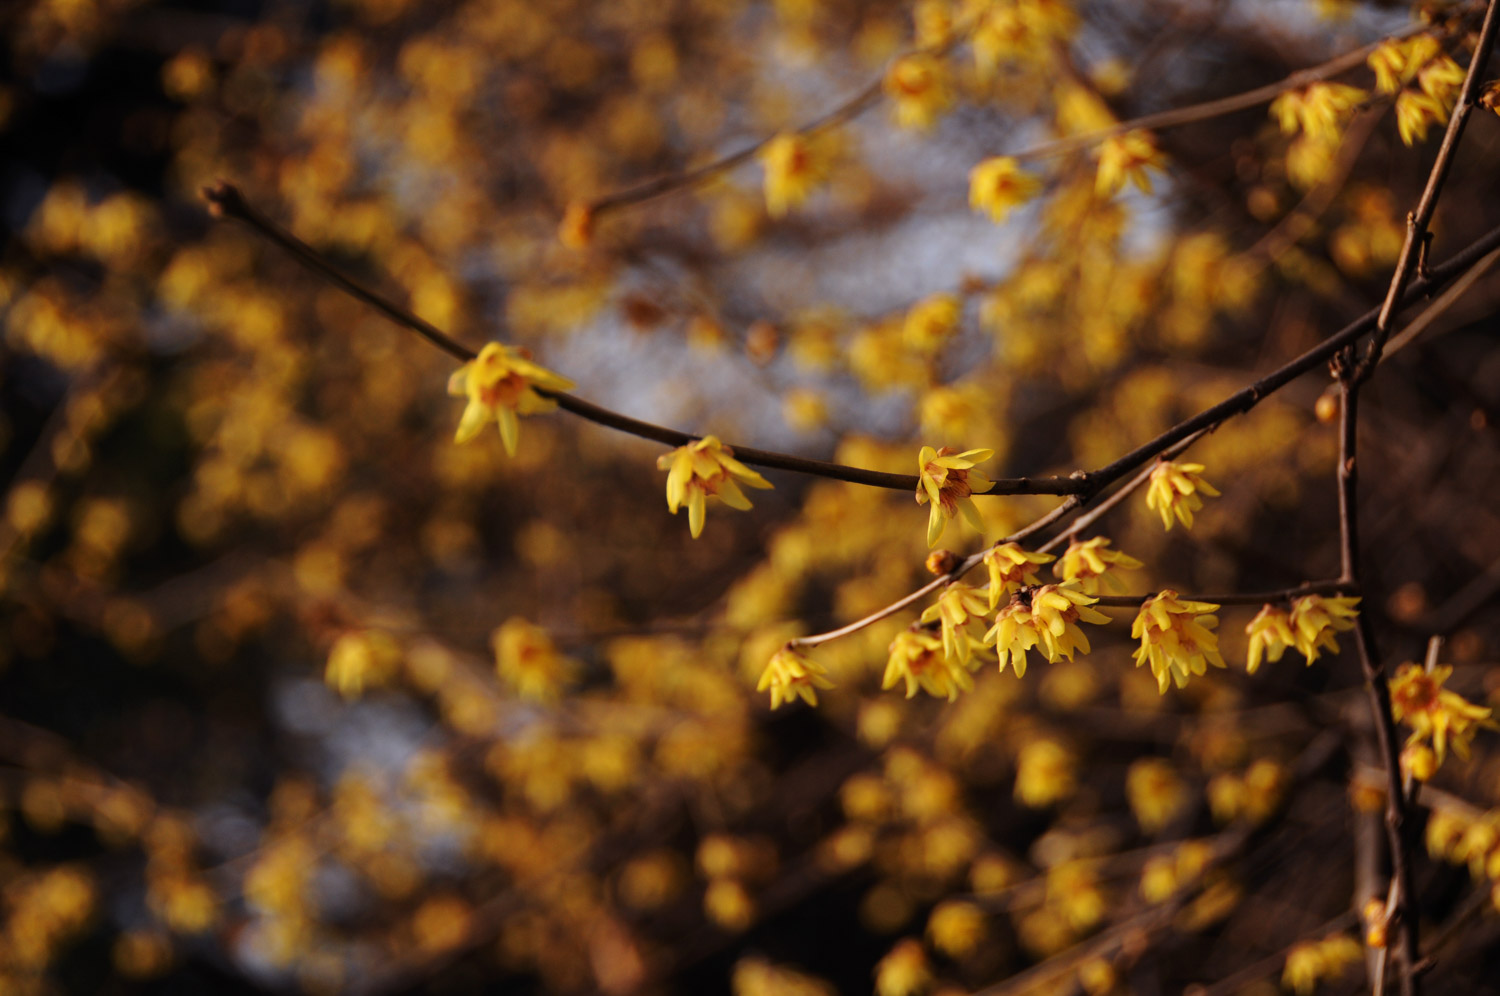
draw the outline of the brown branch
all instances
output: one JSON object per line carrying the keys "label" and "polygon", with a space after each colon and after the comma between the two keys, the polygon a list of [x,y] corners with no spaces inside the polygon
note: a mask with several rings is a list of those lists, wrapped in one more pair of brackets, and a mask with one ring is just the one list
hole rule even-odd
{"label": "brown branch", "polygon": [[[478,353],[390,299],[362,285],[335,267],[325,256],[250,205],[236,187],[224,181],[202,191],[216,215],[238,219],[280,247],[313,272],[384,314],[387,318],[414,331],[456,359],[467,362],[475,358]],[[917,476],[876,471],[735,444],[730,447],[738,459],[752,465],[894,490],[915,491],[920,484]],[[536,392],[555,401],[561,409],[605,427],[674,447],[690,444],[702,437],[629,417],[570,394],[537,387]],[[1000,495],[1037,494],[1069,495],[1083,491],[1084,481],[1076,476],[999,479],[983,494]]]}
{"label": "brown branch", "polygon": [[[1415,968],[1420,958],[1420,931],[1414,884],[1407,797],[1403,786],[1389,689],[1367,610],[1356,617],[1355,642],[1386,780],[1385,826],[1392,872],[1391,908],[1399,930],[1400,980],[1402,996],[1419,996],[1422,987]],[[1356,584],[1359,574],[1357,495],[1357,432],[1359,387],[1351,347],[1341,355],[1335,366],[1340,386],[1339,456],[1337,469],[1342,580]]]}
{"label": "brown branch", "polygon": [[1279,81],[1237,94],[1193,105],[1152,113],[1081,135],[1057,139],[1010,155],[1017,160],[1031,161],[1059,156],[1082,150],[1130,131],[1147,129],[1162,130],[1211,119],[1272,101],[1284,92],[1332,77],[1361,65],[1369,55],[1388,40],[1404,39],[1433,29],[1429,24],[1413,24],[1386,38],[1338,56],[1324,63],[1295,72]]}

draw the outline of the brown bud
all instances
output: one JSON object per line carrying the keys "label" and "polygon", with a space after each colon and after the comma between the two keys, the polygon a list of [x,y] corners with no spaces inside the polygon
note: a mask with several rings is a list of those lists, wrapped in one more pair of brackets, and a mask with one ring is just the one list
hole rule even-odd
{"label": "brown bud", "polygon": [[960,558],[952,550],[940,549],[930,553],[925,562],[926,569],[932,574],[938,576],[949,574],[957,567]]}
{"label": "brown bud", "polygon": [[1337,419],[1339,412],[1339,401],[1337,395],[1337,388],[1331,384],[1317,399],[1314,410],[1315,416],[1320,423],[1331,424]]}
{"label": "brown bud", "polygon": [[558,230],[558,237],[561,243],[569,249],[580,250],[588,248],[593,239],[594,217],[593,209],[585,203],[576,201],[569,204]]}
{"label": "brown bud", "polygon": [[779,344],[779,335],[775,326],[766,320],[757,320],[750,325],[746,332],[745,345],[746,354],[755,362],[762,365],[770,362],[774,357]]}

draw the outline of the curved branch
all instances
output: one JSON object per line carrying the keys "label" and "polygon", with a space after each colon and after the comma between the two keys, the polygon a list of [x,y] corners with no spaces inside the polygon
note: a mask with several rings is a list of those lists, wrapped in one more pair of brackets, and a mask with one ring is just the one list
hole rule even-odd
{"label": "curved branch", "polygon": [[[347,276],[318,251],[251,206],[236,187],[223,181],[201,191],[216,216],[236,218],[287,252],[313,272],[384,314],[387,318],[414,331],[456,359],[467,362],[478,356],[476,352],[405,308]],[[730,445],[737,459],[748,464],[892,490],[916,491],[920,483],[917,476],[876,471],[746,446]],[[614,411],[571,394],[536,387],[534,391],[555,401],[560,408],[594,423],[669,446],[683,446],[698,440],[702,436],[650,423]],[[1082,477],[1051,477],[999,479],[983,494],[998,495],[1043,494],[1064,495],[1080,493],[1086,485]]]}

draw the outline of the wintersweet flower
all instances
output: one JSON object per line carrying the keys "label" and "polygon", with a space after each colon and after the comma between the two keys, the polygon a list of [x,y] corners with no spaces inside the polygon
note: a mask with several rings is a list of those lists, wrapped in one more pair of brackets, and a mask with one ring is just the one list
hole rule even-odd
{"label": "wintersweet flower", "polygon": [[1132,627],[1132,637],[1141,640],[1141,645],[1134,654],[1137,666],[1149,663],[1163,695],[1171,682],[1184,688],[1190,675],[1204,675],[1209,663],[1221,668],[1226,666],[1218,650],[1217,637],[1211,630],[1217,626],[1217,617],[1211,614],[1220,608],[1216,604],[1180,599],[1175,591],[1164,590],[1144,603]]}
{"label": "wintersweet flower", "polygon": [[734,458],[732,449],[722,443],[712,434],[658,457],[657,468],[669,471],[666,492],[669,509],[674,515],[683,504],[688,506],[691,537],[698,538],[703,528],[707,498],[715,497],[736,510],[749,510],[752,506],[741,489],[740,484],[757,489],[769,489],[774,487],[759,474]]}
{"label": "wintersweet flower", "polygon": [[983,523],[970,495],[988,490],[991,481],[972,468],[977,464],[989,460],[993,455],[993,449],[975,449],[956,454],[949,446],[937,450],[924,445],[919,452],[919,486],[915,495],[918,505],[931,503],[927,539],[929,548],[935,546],[946,526],[947,521],[961,511],[968,522],[977,530],[983,531]]}
{"label": "wintersweet flower", "polygon": [[1016,598],[997,612],[994,624],[984,637],[985,645],[995,647],[998,653],[999,670],[1002,674],[1009,663],[1017,677],[1024,677],[1028,663],[1027,650],[1039,645],[1041,638],[1037,623],[1032,615],[1030,604],[1022,598]]}
{"label": "wintersweet flower", "polygon": [[522,698],[546,701],[555,700],[576,672],[577,664],[559,652],[547,631],[521,617],[511,617],[492,633],[491,640],[498,678]]}
{"label": "wintersweet flower", "polygon": [[1425,93],[1440,101],[1446,106],[1450,105],[1458,88],[1462,85],[1466,74],[1464,68],[1448,55],[1444,54],[1432,60],[1420,70],[1417,76],[1418,87]]}
{"label": "wintersweet flower", "polygon": [[475,437],[488,422],[496,420],[507,454],[514,455],[519,431],[518,414],[534,414],[549,411],[557,405],[554,400],[539,393],[537,389],[552,391],[569,391],[575,386],[572,382],[532,362],[526,350],[497,343],[485,344],[476,358],[464,364],[449,378],[448,393],[453,396],[466,396],[468,401],[455,434],[456,443],[464,443]]}
{"label": "wintersweet flower", "polygon": [[1417,141],[1425,141],[1428,131],[1432,124],[1443,121],[1448,113],[1443,101],[1429,94],[1405,89],[1396,100],[1396,109],[1398,132],[1404,144],[1410,146]]}
{"label": "wintersweet flower", "polygon": [[883,83],[884,91],[894,102],[898,124],[903,127],[917,129],[928,129],[952,102],[952,97],[947,68],[940,60],[930,55],[919,53],[899,58],[889,69]]}
{"label": "wintersweet flower", "polygon": [[994,624],[984,637],[985,645],[995,647],[999,655],[999,663],[1002,673],[1008,662],[1019,678],[1024,676],[1027,665],[1027,651],[1035,646],[1050,663],[1065,659],[1072,660],[1075,652],[1088,653],[1091,648],[1087,637],[1076,624],[1080,621],[1096,624],[1108,623],[1108,617],[1088,606],[1097,600],[1084,594],[1071,582],[1060,585],[1047,585],[1030,592],[1023,591],[997,612]]}
{"label": "wintersweet flower", "polygon": [[1040,580],[1036,570],[1038,565],[1049,563],[1055,559],[1053,555],[1023,550],[1018,543],[1010,542],[993,547],[986,552],[983,559],[989,573],[989,603],[992,610],[997,606],[1000,600],[1025,586],[1040,585]]}
{"label": "wintersweet flower", "polygon": [[1124,587],[1115,572],[1125,570],[1138,570],[1144,566],[1141,561],[1119,550],[1109,549],[1112,540],[1101,536],[1081,542],[1074,540],[1053,569],[1054,574],[1064,581],[1076,581],[1079,590],[1089,595],[1099,595],[1101,588],[1101,580],[1107,583],[1112,590],[1120,591]]}
{"label": "wintersweet flower", "polygon": [[927,608],[920,617],[924,624],[940,620],[944,655],[966,664],[972,659],[974,651],[971,641],[979,635],[971,632],[971,627],[982,620],[989,608],[985,599],[976,588],[962,582],[953,582],[946,586],[937,603]]}
{"label": "wintersweet flower", "polygon": [[985,159],[970,170],[969,204],[972,210],[985,213],[997,224],[1002,222],[1012,209],[1032,199],[1041,190],[1041,180],[1021,170],[1016,158],[1003,156]]}
{"label": "wintersweet flower", "polygon": [[1323,648],[1337,654],[1339,648],[1333,633],[1353,629],[1359,597],[1325,597],[1314,594],[1299,598],[1294,604],[1288,621],[1295,637],[1292,645],[1306,657],[1308,665],[1317,659]]}
{"label": "wintersweet flower", "polygon": [[911,348],[928,353],[935,352],[957,331],[961,315],[961,304],[955,295],[945,293],[933,295],[915,304],[905,317],[902,333],[904,343]]}
{"label": "wintersweet flower", "polygon": [[1050,662],[1065,658],[1072,661],[1075,651],[1090,652],[1091,648],[1085,633],[1076,625],[1080,621],[1096,624],[1107,624],[1110,618],[1090,606],[1098,600],[1085,594],[1069,581],[1061,584],[1046,585],[1030,593],[1031,612],[1040,640],[1039,648]]}
{"label": "wintersweet flower", "polygon": [[907,698],[913,698],[919,688],[930,695],[955,700],[960,691],[970,691],[973,685],[969,667],[944,652],[942,638],[921,628],[902,631],[890,644],[888,661],[881,687],[888,690],[904,680]]}
{"label": "wintersweet flower", "polygon": [[1194,520],[1193,513],[1202,508],[1203,503],[1199,493],[1217,497],[1220,493],[1200,476],[1205,467],[1197,463],[1178,463],[1161,459],[1150,475],[1146,500],[1148,508],[1158,511],[1167,530],[1172,529],[1174,517],[1187,528],[1191,528]]}
{"label": "wintersweet flower", "polygon": [[1451,666],[1437,666],[1429,673],[1416,663],[1407,663],[1400,668],[1390,683],[1393,718],[1406,723],[1413,729],[1408,746],[1430,740],[1437,765],[1444,760],[1450,742],[1455,754],[1464,760],[1468,758],[1470,745],[1480,725],[1492,725],[1490,708],[1474,705],[1458,694],[1443,687],[1453,671]]}
{"label": "wintersweet flower", "polygon": [[1270,112],[1277,119],[1283,133],[1290,135],[1300,130],[1315,139],[1335,140],[1340,137],[1343,125],[1349,115],[1366,99],[1367,94],[1359,88],[1339,83],[1317,82],[1301,90],[1288,91],[1275,98],[1270,107]]}
{"label": "wintersweet flower", "polygon": [[826,678],[827,672],[825,668],[788,644],[778,650],[770,659],[757,685],[757,692],[770,691],[771,709],[777,709],[782,704],[800,698],[812,707],[818,704],[816,690],[833,688],[835,684]]}
{"label": "wintersweet flower", "polygon": [[1420,35],[1403,42],[1393,39],[1385,41],[1367,58],[1367,63],[1376,76],[1376,91],[1385,94],[1394,93],[1414,78],[1421,69],[1442,52],[1441,44],[1431,35]]}
{"label": "wintersweet flower", "polygon": [[1293,631],[1289,614],[1283,609],[1266,604],[1245,628],[1249,637],[1246,672],[1253,674],[1257,671],[1263,658],[1275,662],[1279,661],[1287,648],[1295,645],[1296,637]]}
{"label": "wintersweet flower", "polygon": [[1152,187],[1147,168],[1164,169],[1165,159],[1157,149],[1150,132],[1135,130],[1104,140],[1096,153],[1099,163],[1096,179],[1096,192],[1102,196],[1111,196],[1120,190],[1127,181],[1133,183],[1144,193],[1150,194]]}
{"label": "wintersweet flower", "polygon": [[762,148],[759,157],[764,170],[764,190],[768,214],[778,218],[805,201],[810,194],[829,179],[831,159],[826,142],[796,133],[783,133],[774,137]]}

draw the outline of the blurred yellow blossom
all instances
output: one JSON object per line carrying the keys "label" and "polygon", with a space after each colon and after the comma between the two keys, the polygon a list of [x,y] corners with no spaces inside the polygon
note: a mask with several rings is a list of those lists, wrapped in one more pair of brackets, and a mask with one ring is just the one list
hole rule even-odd
{"label": "blurred yellow blossom", "polygon": [[894,101],[896,117],[900,126],[915,129],[928,129],[953,102],[948,68],[939,58],[921,53],[917,53],[897,59],[886,73],[883,85],[886,95]]}
{"label": "blurred yellow blossom", "polygon": [[658,457],[657,468],[669,471],[666,490],[669,509],[674,515],[684,503],[688,508],[691,535],[696,538],[701,534],[704,522],[707,498],[715,497],[735,509],[746,510],[752,507],[741,489],[740,484],[757,489],[769,489],[773,486],[759,474],[734,458],[732,449],[724,445],[712,434]]}
{"label": "blurred yellow blossom", "polygon": [[1392,712],[1395,719],[1410,726],[1413,732],[1407,744],[1430,740],[1437,765],[1443,762],[1450,742],[1456,756],[1467,759],[1469,747],[1480,725],[1493,726],[1490,708],[1474,705],[1458,694],[1443,687],[1452,673],[1452,666],[1437,666],[1429,673],[1418,664],[1406,663],[1390,681]]}
{"label": "blurred yellow blossom", "polygon": [[492,419],[497,421],[506,452],[514,456],[519,432],[518,414],[533,414],[548,411],[555,407],[555,401],[538,393],[537,388],[552,391],[569,391],[575,386],[572,382],[532,362],[525,350],[496,343],[484,345],[477,358],[462,365],[450,378],[448,388],[450,396],[467,396],[468,402],[459,423],[455,438],[458,443],[470,441]]}
{"label": "blurred yellow blossom", "polygon": [[1132,810],[1143,832],[1150,834],[1159,833],[1187,802],[1188,796],[1186,787],[1169,762],[1160,758],[1144,758],[1131,763],[1126,778],[1126,794]]}
{"label": "blurred yellow blossom", "polygon": [[924,629],[908,629],[900,631],[890,645],[888,659],[882,682],[882,689],[889,689],[904,680],[907,698],[913,698],[919,688],[930,695],[955,700],[961,691],[970,691],[973,685],[970,667],[944,653],[942,638]]}
{"label": "blurred yellow blossom", "polygon": [[1288,623],[1294,635],[1293,647],[1304,655],[1309,665],[1318,658],[1322,649],[1337,653],[1339,648],[1333,633],[1353,629],[1359,597],[1326,597],[1313,594],[1297,599],[1293,604]]}
{"label": "blurred yellow blossom", "polygon": [[957,453],[947,446],[937,450],[924,445],[919,452],[919,486],[916,492],[916,500],[919,505],[931,503],[927,537],[928,548],[935,546],[950,519],[961,511],[966,519],[976,530],[983,531],[983,521],[972,501],[971,494],[987,492],[991,481],[973,469],[976,464],[989,460],[994,454],[991,449],[975,449]]}
{"label": "blurred yellow blossom", "polygon": [[1349,116],[1368,96],[1365,92],[1355,87],[1339,83],[1319,82],[1300,90],[1289,90],[1277,97],[1270,106],[1270,112],[1277,120],[1282,132],[1291,135],[1300,130],[1314,139],[1329,141],[1338,139]]}
{"label": "blurred yellow blossom", "polygon": [[826,669],[788,644],[774,653],[767,665],[757,685],[757,692],[770,691],[771,709],[777,709],[781,704],[800,698],[812,707],[817,705],[816,689],[829,689],[835,686],[826,676]]}
{"label": "blurred yellow blossom", "polygon": [[1396,111],[1398,132],[1404,144],[1409,146],[1419,141],[1425,141],[1430,125],[1444,121],[1447,115],[1447,109],[1441,100],[1427,93],[1405,89],[1396,100]]}
{"label": "blurred yellow blossom", "polygon": [[1099,163],[1095,186],[1098,195],[1109,197],[1116,193],[1128,182],[1133,183],[1141,192],[1149,194],[1153,188],[1147,169],[1165,169],[1165,157],[1157,150],[1153,137],[1146,131],[1137,130],[1104,139],[1096,153]]}
{"label": "blurred yellow blossom", "polygon": [[1160,514],[1164,527],[1169,530],[1173,527],[1174,517],[1188,528],[1192,527],[1194,519],[1193,513],[1203,507],[1200,493],[1217,497],[1220,493],[1200,476],[1205,467],[1197,463],[1179,463],[1162,459],[1151,472],[1147,492],[1147,506]]}
{"label": "blurred yellow blossom", "polygon": [[1257,671],[1263,658],[1275,662],[1280,660],[1285,650],[1296,643],[1296,637],[1291,628],[1291,618],[1286,610],[1267,603],[1246,626],[1246,632],[1249,637],[1247,656],[1247,672],[1253,674]]}
{"label": "blurred yellow blossom", "polygon": [[764,172],[764,189],[767,211],[772,217],[782,217],[791,209],[803,203],[811,193],[828,180],[833,164],[832,149],[828,138],[794,133],[782,133],[769,140],[758,155]]}
{"label": "blurred yellow blossom", "polygon": [[1036,177],[1021,170],[1016,159],[1006,156],[986,158],[970,170],[969,204],[972,210],[986,213],[998,225],[1013,209],[1033,198],[1041,190],[1041,182]]}
{"label": "blurred yellow blossom", "polygon": [[1028,740],[1021,748],[1016,759],[1016,776],[1014,792],[1017,799],[1030,808],[1043,808],[1072,794],[1076,784],[1077,757],[1057,741],[1049,737]]}
{"label": "blurred yellow blossom", "polygon": [[1342,976],[1346,968],[1363,960],[1365,952],[1358,942],[1346,935],[1336,934],[1316,942],[1303,942],[1293,947],[1287,954],[1282,979],[1283,986],[1291,989],[1300,996],[1311,996],[1320,981],[1338,979]]}
{"label": "blurred yellow blossom", "polygon": [[1406,40],[1388,39],[1379,45],[1367,58],[1367,64],[1375,74],[1377,92],[1385,94],[1394,93],[1413,79],[1427,63],[1442,52],[1441,44],[1432,35],[1422,34]]}
{"label": "blurred yellow blossom", "polygon": [[1053,569],[1055,575],[1065,581],[1075,581],[1082,592],[1088,595],[1100,595],[1102,579],[1113,590],[1123,590],[1124,586],[1114,572],[1124,570],[1137,570],[1142,568],[1142,562],[1122,551],[1109,549],[1112,540],[1101,536],[1080,542],[1074,539]]}
{"label": "blurred yellow blossom", "polygon": [[1025,586],[1041,584],[1035,567],[1054,561],[1054,557],[1049,554],[1027,551],[1014,541],[994,546],[986,552],[983,559],[989,578],[988,598],[991,610],[997,606],[1000,600]]}
{"label": "blurred yellow blossom", "polygon": [[384,686],[396,675],[400,661],[400,650],[389,635],[372,629],[344,633],[334,643],[330,651],[325,671],[325,683],[347,699],[356,698],[367,688]]}
{"label": "blurred yellow blossom", "polygon": [[971,903],[959,900],[951,900],[939,904],[930,914],[926,931],[934,948],[950,957],[960,958],[972,952],[983,938],[985,933],[985,916],[983,910]]}
{"label": "blurred yellow blossom", "polygon": [[918,302],[908,311],[903,324],[903,342],[909,347],[923,353],[934,353],[957,331],[961,314],[961,303],[954,294],[942,293],[930,296]]}
{"label": "blurred yellow blossom", "polygon": [[571,679],[576,669],[576,663],[559,653],[550,636],[544,629],[520,617],[511,617],[492,633],[491,640],[498,675],[503,684],[523,698],[547,701],[555,700]]}
{"label": "blurred yellow blossom", "polygon": [[897,943],[877,965],[875,971],[876,982],[875,989],[877,996],[915,996],[927,990],[932,982],[932,976],[925,953],[919,941],[908,938]]}
{"label": "blurred yellow blossom", "polygon": [[1162,694],[1172,682],[1183,688],[1191,675],[1205,674],[1208,663],[1221,668],[1225,665],[1218,649],[1217,636],[1211,631],[1217,624],[1215,613],[1220,606],[1210,603],[1180,599],[1175,591],[1164,590],[1144,602],[1132,628],[1132,637],[1142,641],[1134,656],[1137,667],[1149,663]]}

